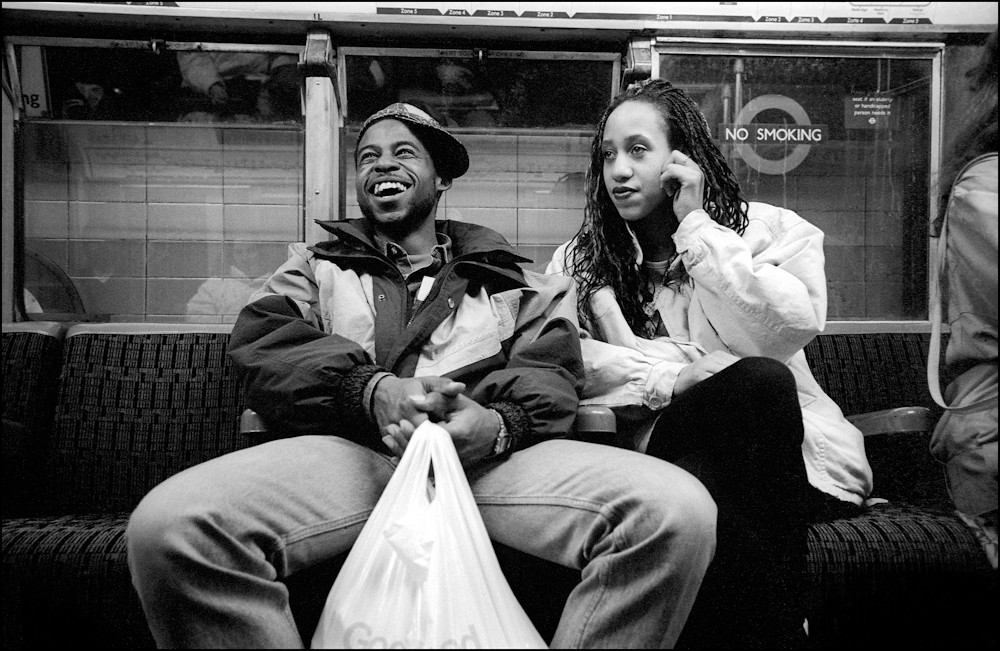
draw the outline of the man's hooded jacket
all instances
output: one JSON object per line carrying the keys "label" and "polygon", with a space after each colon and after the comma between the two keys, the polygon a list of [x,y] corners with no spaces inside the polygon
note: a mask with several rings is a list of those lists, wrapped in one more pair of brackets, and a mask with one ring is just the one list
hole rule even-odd
{"label": "man's hooded jacket", "polygon": [[364,388],[376,373],[387,370],[400,377],[441,376],[466,383],[466,395],[482,405],[499,411],[506,421],[516,449],[571,432],[584,376],[577,326],[575,291],[569,278],[542,275],[519,268],[522,261],[500,234],[479,225],[437,220],[435,229],[451,238],[452,256],[437,272],[430,292],[414,311],[406,280],[393,261],[376,247],[373,230],[365,219],[319,222],[334,237],[314,246],[291,244],[289,259],[271,276],[241,312],[231,334],[229,354],[242,374],[248,405],[259,413],[277,437],[311,434],[336,435],[381,451],[386,450],[364,403]]}

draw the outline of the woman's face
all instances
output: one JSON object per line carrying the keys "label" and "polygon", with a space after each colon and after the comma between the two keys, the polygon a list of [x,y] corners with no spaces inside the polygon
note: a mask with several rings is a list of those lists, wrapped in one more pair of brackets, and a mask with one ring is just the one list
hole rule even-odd
{"label": "woman's face", "polygon": [[661,185],[660,176],[671,150],[663,121],[658,111],[646,102],[636,101],[627,101],[612,112],[606,123],[601,148],[603,160],[603,180],[608,193],[622,218],[630,222],[641,220],[653,214],[658,214],[670,208],[671,200]]}

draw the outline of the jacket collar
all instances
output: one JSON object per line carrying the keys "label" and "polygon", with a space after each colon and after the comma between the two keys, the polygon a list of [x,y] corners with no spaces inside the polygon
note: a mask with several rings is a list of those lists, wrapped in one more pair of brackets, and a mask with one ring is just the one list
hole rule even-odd
{"label": "jacket collar", "polygon": [[[521,275],[516,263],[532,263],[530,259],[518,255],[504,237],[494,230],[475,224],[438,219],[435,223],[436,232],[447,236],[451,241],[453,259],[469,259],[497,269],[515,269]],[[366,218],[331,221],[315,222],[334,236],[331,240],[313,245],[308,249],[323,257],[355,256],[359,253],[385,257],[376,244],[374,231]]]}
{"label": "jacket collar", "polygon": [[[644,255],[638,239],[630,223],[626,221],[625,224],[627,230],[631,238],[635,252],[635,264],[641,268],[645,262]],[[672,270],[682,264],[681,256],[678,254],[673,257],[668,268]]]}

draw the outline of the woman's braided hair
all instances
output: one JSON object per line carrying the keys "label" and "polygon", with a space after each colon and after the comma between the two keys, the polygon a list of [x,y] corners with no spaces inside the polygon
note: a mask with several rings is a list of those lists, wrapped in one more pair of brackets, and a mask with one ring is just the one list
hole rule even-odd
{"label": "woman's braided hair", "polygon": [[949,143],[948,154],[943,163],[938,183],[940,200],[938,216],[933,226],[933,233],[939,233],[956,177],[965,165],[982,154],[998,151],[998,30],[995,29],[984,44],[979,62],[966,72],[971,93],[960,122],[961,127]]}
{"label": "woman's braided hair", "polygon": [[[616,108],[629,101],[646,102],[661,115],[671,149],[683,150],[700,167],[705,179],[703,207],[714,221],[742,235],[748,223],[747,203],[741,196],[738,181],[711,136],[707,122],[695,103],[684,91],[661,78],[632,84],[612,101],[603,114],[592,142],[591,163],[587,171],[587,200],[583,224],[575,236],[576,243],[568,265],[578,285],[578,309],[583,319],[594,319],[589,306],[594,293],[606,285],[612,288],[626,320],[635,334],[643,336],[651,322],[643,306],[652,300],[646,272],[637,264],[633,239],[612,201],[603,180],[602,142],[608,117]],[[690,281],[685,270],[669,284],[679,285]]]}

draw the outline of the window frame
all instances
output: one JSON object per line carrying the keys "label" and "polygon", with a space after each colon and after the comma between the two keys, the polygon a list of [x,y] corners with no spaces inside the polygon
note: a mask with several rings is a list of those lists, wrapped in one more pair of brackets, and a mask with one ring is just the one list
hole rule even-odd
{"label": "window frame", "polygon": [[[399,47],[341,46],[336,48],[337,74],[336,85],[337,105],[330,109],[337,111],[335,122],[339,133],[343,134],[357,126],[348,125],[345,117],[348,113],[347,73],[346,56],[426,58],[442,58],[467,56],[542,61],[587,61],[610,62],[612,66],[607,96],[609,102],[619,91],[623,68],[623,54],[606,50],[598,51],[553,50],[517,48],[499,50],[474,47],[446,48],[420,47]],[[589,129],[550,127],[449,127],[449,131],[457,135],[493,133],[502,135],[553,136],[586,134],[589,139],[593,131]],[[341,190],[330,211],[331,215],[347,216],[347,194],[344,190],[348,175],[348,165],[355,164],[349,152],[344,152],[340,146],[332,155],[338,172],[337,181]],[[328,237],[326,233],[318,230],[317,235]]]}
{"label": "window frame", "polygon": [[[945,46],[944,42],[917,42],[913,43],[857,41],[790,40],[734,38],[659,37],[650,39],[651,57],[651,78],[660,78],[660,57],[664,55],[689,55],[790,58],[800,57],[817,58],[909,59],[928,60],[931,64],[930,101],[930,136],[928,165],[930,182],[926,190],[928,229],[937,216],[938,206],[934,194],[933,180],[941,164],[943,136],[942,121],[944,100],[942,71]],[[928,291],[927,318],[903,320],[831,320],[826,323],[825,333],[930,332],[930,292]],[[927,253],[928,287],[935,264],[935,247],[929,244]]]}
{"label": "window frame", "polygon": [[[395,47],[342,46],[337,48],[337,90],[341,106],[341,120],[338,126],[343,127],[343,115],[349,114],[347,99],[346,56],[373,56],[419,58],[442,58],[466,56],[481,59],[485,57],[526,60],[611,61],[612,65],[610,96],[613,97],[617,92],[621,72],[622,58],[620,54],[606,51],[592,52],[533,50],[516,48],[500,50],[474,47],[452,48],[417,48]],[[516,129],[495,128],[495,130],[503,132],[515,131]]]}
{"label": "window frame", "polygon": [[[21,99],[21,82],[23,78],[17,65],[16,48],[31,46],[44,48],[55,47],[129,50],[144,50],[156,53],[189,51],[267,53],[296,55],[302,61],[305,45],[259,44],[198,41],[180,41],[153,39],[121,39],[23,36],[5,36],[10,66],[18,80],[17,96]],[[210,123],[195,122],[187,123],[171,121],[124,120],[102,120],[101,123],[109,125],[121,124],[132,125],[136,124],[184,126],[203,128]],[[25,121],[41,121],[58,123],[94,122],[89,120],[72,120],[54,117],[27,116],[22,107],[18,118]],[[221,128],[287,128],[287,125],[254,124],[217,122],[210,126]]]}
{"label": "window frame", "polygon": [[[12,35],[4,37],[6,62],[10,73],[14,124],[42,123],[49,125],[98,125],[102,127],[152,127],[192,129],[289,130],[289,124],[225,122],[190,122],[138,120],[82,120],[28,115],[24,109],[20,51],[21,47],[58,48],[81,48],[152,51],[156,53],[190,51],[219,52],[245,52],[295,55],[301,64],[306,45],[212,41],[179,41],[160,39],[123,39]],[[12,248],[12,315],[16,321],[72,320],[72,313],[40,314],[28,313],[25,303],[26,225],[23,166],[17,164],[15,171],[14,226]],[[306,232],[305,196],[308,189],[304,181],[300,203],[303,208],[298,217],[298,233]],[[19,156],[22,152],[24,128],[15,126],[14,153]],[[304,145],[308,142],[310,130],[304,118],[300,125]],[[301,89],[300,101],[303,119],[306,113],[306,93]],[[45,90],[51,100],[47,67],[43,69]]]}

